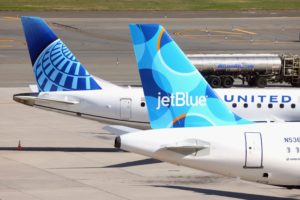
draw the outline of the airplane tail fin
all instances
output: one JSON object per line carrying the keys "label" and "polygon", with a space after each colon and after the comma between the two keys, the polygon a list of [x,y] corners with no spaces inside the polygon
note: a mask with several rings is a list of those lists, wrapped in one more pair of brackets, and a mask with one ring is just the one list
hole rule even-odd
{"label": "airplane tail fin", "polygon": [[30,56],[37,85],[40,92],[61,91],[84,90],[99,90],[101,87],[94,78],[76,58],[73,54],[57,36],[44,20],[38,17],[22,16],[21,20]]}
{"label": "airplane tail fin", "polygon": [[254,122],[244,119],[231,112],[185,55],[162,26],[155,24],[130,24],[129,26],[136,58],[143,87],[151,125],[152,128],[185,127],[214,126],[240,124],[249,124]]}

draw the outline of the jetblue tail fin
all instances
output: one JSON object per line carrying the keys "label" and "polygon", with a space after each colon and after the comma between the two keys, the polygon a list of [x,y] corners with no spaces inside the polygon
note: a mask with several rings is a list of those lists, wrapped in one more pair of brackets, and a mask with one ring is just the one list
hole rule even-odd
{"label": "jetblue tail fin", "polygon": [[43,92],[56,91],[85,90],[96,90],[101,88],[95,80],[65,45],[57,36],[44,20],[38,17],[32,17],[22,16],[21,20],[23,27],[32,64],[35,77],[39,91]]}
{"label": "jetblue tail fin", "polygon": [[152,128],[183,127],[216,126],[222,125],[245,124],[254,123],[244,119],[231,112],[210,86],[169,35],[162,26],[154,24],[131,24],[129,26],[137,62],[146,100],[150,120]]}

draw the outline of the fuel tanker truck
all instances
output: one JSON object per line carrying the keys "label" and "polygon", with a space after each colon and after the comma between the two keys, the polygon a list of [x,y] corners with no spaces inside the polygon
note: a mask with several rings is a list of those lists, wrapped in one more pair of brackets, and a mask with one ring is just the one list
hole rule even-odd
{"label": "fuel tanker truck", "polygon": [[258,54],[191,54],[187,55],[192,62],[198,69],[212,87],[217,88],[223,87],[226,88],[230,88],[234,83],[235,79],[241,79],[243,84],[247,83],[250,87],[258,87],[262,88],[267,86],[268,83],[287,83],[295,87],[300,87],[300,57],[296,55]]}

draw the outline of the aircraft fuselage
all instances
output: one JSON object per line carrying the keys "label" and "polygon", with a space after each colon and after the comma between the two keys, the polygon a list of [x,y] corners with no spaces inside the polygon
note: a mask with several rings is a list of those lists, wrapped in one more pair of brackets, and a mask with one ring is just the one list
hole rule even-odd
{"label": "aircraft fuselage", "polygon": [[160,129],[137,132],[123,135],[118,138],[119,146],[121,149],[151,157],[164,161],[197,169],[234,177],[239,177],[245,180],[275,185],[286,186],[300,186],[300,176],[299,172],[300,166],[300,125],[295,123],[269,123],[267,124],[258,124],[234,126],[205,127],[195,128],[184,128]]}

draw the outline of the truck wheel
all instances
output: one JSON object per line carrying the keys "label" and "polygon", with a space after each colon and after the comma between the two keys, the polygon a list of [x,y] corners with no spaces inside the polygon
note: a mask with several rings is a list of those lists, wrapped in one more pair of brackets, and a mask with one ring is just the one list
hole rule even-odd
{"label": "truck wheel", "polygon": [[225,76],[222,80],[222,86],[225,88],[231,88],[233,86],[234,80],[231,76]]}
{"label": "truck wheel", "polygon": [[267,79],[264,77],[258,77],[255,82],[257,87],[262,88],[266,87],[267,85]]}
{"label": "truck wheel", "polygon": [[300,81],[296,82],[292,82],[291,85],[294,87],[300,87]]}
{"label": "truck wheel", "polygon": [[248,81],[248,86],[252,87],[256,85],[255,84],[256,79],[254,78],[250,78]]}
{"label": "truck wheel", "polygon": [[220,88],[221,86],[221,81],[220,77],[216,76],[212,76],[208,79],[211,80],[209,82],[211,86],[211,87],[216,88]]}

